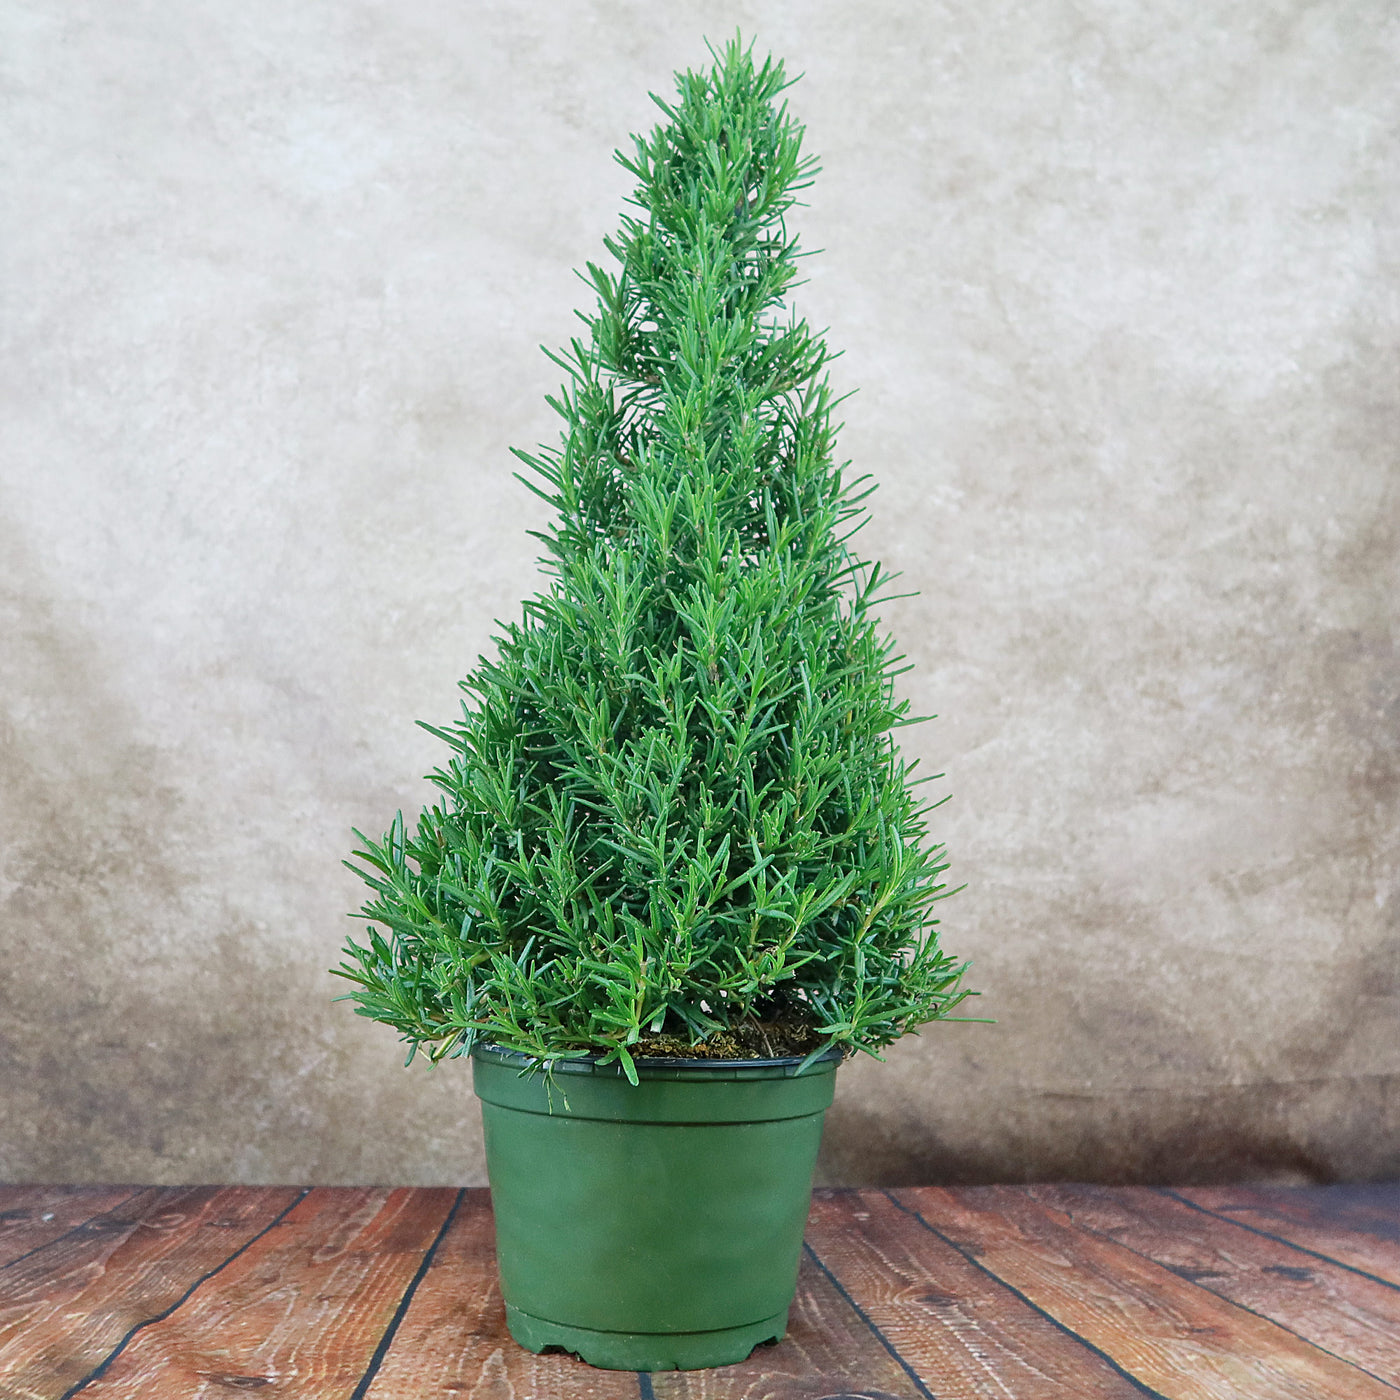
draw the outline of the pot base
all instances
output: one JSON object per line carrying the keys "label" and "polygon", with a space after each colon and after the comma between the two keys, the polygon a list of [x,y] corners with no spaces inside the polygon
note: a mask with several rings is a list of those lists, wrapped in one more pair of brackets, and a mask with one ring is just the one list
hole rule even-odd
{"label": "pot base", "polygon": [[602,1331],[556,1323],[527,1314],[507,1304],[507,1328],[518,1343],[535,1354],[552,1347],[573,1353],[596,1368],[641,1371],[685,1370],[727,1365],[743,1361],[761,1343],[781,1340],[786,1331],[787,1310],[765,1320],[741,1326],[702,1332],[680,1333],[633,1333]]}

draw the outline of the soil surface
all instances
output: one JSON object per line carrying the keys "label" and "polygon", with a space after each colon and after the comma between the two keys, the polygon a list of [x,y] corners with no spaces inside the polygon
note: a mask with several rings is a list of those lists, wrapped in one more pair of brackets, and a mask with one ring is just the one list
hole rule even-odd
{"label": "soil surface", "polygon": [[825,1038],[817,1032],[802,1012],[786,1010],[773,1018],[743,1022],[695,1043],[689,1042],[685,1037],[666,1033],[644,1034],[630,1049],[634,1056],[649,1058],[715,1059],[724,1060],[765,1059],[807,1055],[822,1045]]}

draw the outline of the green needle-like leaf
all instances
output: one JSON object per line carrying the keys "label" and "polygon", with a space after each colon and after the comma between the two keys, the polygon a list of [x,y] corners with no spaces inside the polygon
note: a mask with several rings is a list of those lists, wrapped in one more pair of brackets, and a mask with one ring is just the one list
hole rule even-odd
{"label": "green needle-like leaf", "polygon": [[801,254],[786,219],[818,170],[784,101],[784,68],[733,40],[708,71],[677,74],[677,99],[656,102],[666,120],[616,159],[638,182],[617,235],[604,241],[616,267],[583,266],[596,307],[582,316],[587,332],[549,356],[566,380],[549,402],[563,422],[559,445],[517,452],[524,482],[556,512],[542,532],[544,583],[465,680],[461,719],[426,727],[450,753],[431,778],[441,796],[410,829],[399,815],[379,842],[359,835],[354,866],[369,887],[367,942],[350,941],[336,970],[359,1013],[390,1025],[434,1062],[488,1040],[550,1063],[588,1053],[619,1064],[631,1082],[651,1040],[684,1051],[746,1026],[799,1028],[801,1054],[835,1045],[871,1053],[959,1006],[963,967],[941,951],[930,906],[948,896],[943,848],[926,840],[928,814],[892,732],[919,721],[892,688],[904,662],[874,616],[895,576],[851,551],[873,485],[836,459],[828,348],[786,304]]}

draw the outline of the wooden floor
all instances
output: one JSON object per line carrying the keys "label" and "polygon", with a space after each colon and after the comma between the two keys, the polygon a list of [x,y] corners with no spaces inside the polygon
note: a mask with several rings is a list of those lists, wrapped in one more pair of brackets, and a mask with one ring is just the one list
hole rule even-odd
{"label": "wooden floor", "polygon": [[567,1355],[530,1356],[507,1338],[495,1275],[489,1198],[484,1190],[201,1187],[180,1189],[0,1187],[0,1394],[5,1400],[223,1397],[245,1391],[274,1396],[384,1400],[453,1396],[479,1400],[648,1400],[872,1400],[983,1397],[1023,1400],[1158,1396],[1179,1400],[1361,1400],[1400,1396],[1400,1186],[1308,1189],[1112,1189],[1065,1186],[817,1192],[788,1337],[739,1365],[704,1372],[640,1374],[591,1370]]}

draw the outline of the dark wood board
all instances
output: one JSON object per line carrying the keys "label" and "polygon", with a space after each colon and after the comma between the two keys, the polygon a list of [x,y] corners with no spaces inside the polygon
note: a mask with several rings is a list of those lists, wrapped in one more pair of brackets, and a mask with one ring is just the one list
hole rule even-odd
{"label": "dark wood board", "polygon": [[1396,1390],[1347,1361],[1314,1346],[1267,1319],[1251,1313],[1100,1234],[1076,1227],[1065,1212],[1037,1201],[1019,1187],[921,1188],[894,1193],[955,1245],[1151,1393],[1179,1400],[1237,1400],[1250,1395],[1276,1400],[1318,1400],[1335,1395],[1357,1400],[1396,1400]]}
{"label": "dark wood board", "polygon": [[53,1186],[49,1187],[0,1186],[0,1268],[81,1226],[91,1219],[111,1210],[137,1193],[137,1187],[116,1187]]}
{"label": "dark wood board", "polygon": [[303,1400],[333,1400],[353,1394],[394,1317],[400,1301],[438,1235],[457,1195],[452,1190],[317,1188],[190,1296],[178,1310],[138,1332],[106,1369],[79,1392],[88,1400],[141,1400],[151,1396],[213,1397],[244,1389]]}
{"label": "dark wood board", "polygon": [[[1206,1211],[1400,1286],[1400,1186],[1380,1186],[1311,1188],[1225,1187],[1182,1189],[1171,1194]],[[1388,1213],[1381,1204],[1386,1200],[1395,1203]]]}
{"label": "dark wood board", "polygon": [[297,1194],[290,1188],[277,1192],[245,1187],[148,1189],[0,1270],[0,1373],[13,1400],[39,1400],[79,1384],[133,1331],[179,1303],[193,1281],[218,1266],[268,1224]]}
{"label": "dark wood board", "polygon": [[1138,1395],[1173,1400],[1396,1400],[1400,1395],[1400,1188],[1129,1189],[1052,1185],[956,1189],[824,1190],[815,1193],[788,1336],[737,1365],[704,1371],[645,1373],[595,1371],[567,1355],[532,1356],[508,1338],[495,1267],[493,1221],[486,1191],[433,1188],[0,1188],[0,1400],[213,1400],[240,1391],[322,1400],[921,1400],[1127,1400]]}
{"label": "dark wood board", "polygon": [[1389,1384],[1400,1386],[1400,1287],[1384,1283],[1223,1219],[1202,1214],[1171,1194],[1147,1188],[1110,1190],[1100,1187],[1031,1187],[1031,1197],[1065,1214],[1074,1226],[1103,1235],[1231,1302],[1280,1325],[1322,1349],[1346,1358]]}
{"label": "dark wood board", "polygon": [[1129,1400],[1142,1392],[1103,1359],[1054,1324],[970,1258],[915,1219],[886,1191],[868,1190],[852,1194],[817,1192],[809,1234],[853,1303],[922,1377],[930,1378],[940,1400],[1011,1394],[1018,1400],[1060,1400],[1069,1394],[1087,1400]]}

